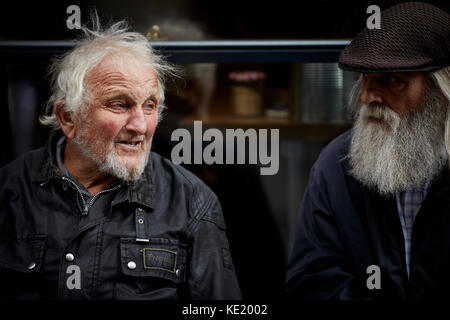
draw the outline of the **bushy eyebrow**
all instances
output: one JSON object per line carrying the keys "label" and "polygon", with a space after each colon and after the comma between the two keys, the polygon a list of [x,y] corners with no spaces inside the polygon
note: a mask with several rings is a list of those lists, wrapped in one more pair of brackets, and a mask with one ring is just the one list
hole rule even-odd
{"label": "bushy eyebrow", "polygon": [[[134,101],[136,100],[132,96],[127,93],[120,91],[116,91],[108,94],[105,94],[102,99],[102,102],[105,103],[112,100],[118,99],[122,99],[128,102],[130,101]],[[158,101],[157,96],[155,93],[150,93],[150,95],[144,100],[147,101],[151,101],[156,102]]]}

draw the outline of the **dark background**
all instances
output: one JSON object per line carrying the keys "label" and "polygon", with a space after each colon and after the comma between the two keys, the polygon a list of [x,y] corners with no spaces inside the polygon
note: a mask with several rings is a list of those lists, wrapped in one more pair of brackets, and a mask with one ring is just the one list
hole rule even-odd
{"label": "dark background", "polygon": [[[31,2],[9,1],[3,8],[0,23],[0,39],[17,40],[70,39],[75,33],[67,29],[65,22],[68,16],[65,9],[74,3],[80,7],[83,21],[87,20],[90,9],[96,8],[103,21],[127,19],[138,31],[145,32],[153,24],[164,19],[173,18],[188,19],[202,25],[212,38],[221,39],[312,39],[351,38],[364,27],[367,18],[366,9],[370,4],[376,4],[382,9],[403,1],[386,0],[382,1],[326,1],[322,0],[306,1],[285,0],[269,1],[242,1],[234,0],[222,1],[200,0],[141,0],[111,1],[102,0],[98,1],[61,1],[57,2],[35,1]],[[424,1],[448,10],[448,1],[442,0]]]}
{"label": "dark background", "polygon": [[[13,1],[3,7],[0,23],[0,41],[13,40],[68,40],[77,37],[78,31],[66,29],[66,19],[70,16],[66,12],[68,5],[77,4],[81,10],[82,24],[89,20],[89,14],[95,7],[104,25],[124,18],[138,31],[145,33],[152,25],[168,19],[185,19],[195,24],[204,32],[205,40],[315,39],[350,39],[365,26],[367,17],[366,8],[372,4],[378,4],[382,9],[403,1],[312,1],[308,2],[287,0],[267,2],[256,1],[158,0],[146,1],[129,0],[120,2],[100,1],[21,2]],[[287,261],[279,229],[277,229],[263,189],[258,179],[259,170],[251,166],[228,165],[224,166],[188,166],[189,170],[193,171],[215,191],[221,201],[227,226],[231,250],[244,297],[248,299],[270,299],[279,297],[282,291]],[[0,65],[0,132],[3,138],[0,157],[0,167],[28,150],[43,146],[50,130],[38,124],[37,117],[49,94],[46,72],[51,55],[46,60],[30,58],[21,62],[2,61]],[[13,102],[22,99],[27,91],[34,103],[22,115],[33,119],[21,126],[20,116],[11,117],[10,110]],[[171,145],[167,143],[170,137],[156,133],[153,149],[170,158]],[[449,1],[427,1],[447,10]],[[15,88],[16,96],[11,96],[11,88]]]}

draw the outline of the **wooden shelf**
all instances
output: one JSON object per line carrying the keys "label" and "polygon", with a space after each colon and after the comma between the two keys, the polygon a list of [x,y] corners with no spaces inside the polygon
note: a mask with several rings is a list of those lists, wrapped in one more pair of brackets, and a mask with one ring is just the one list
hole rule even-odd
{"label": "wooden shelf", "polygon": [[245,129],[251,128],[258,129],[280,129],[280,137],[287,139],[298,139],[316,142],[325,142],[330,140],[352,127],[350,123],[305,123],[292,119],[282,119],[263,116],[249,117],[241,117],[232,114],[230,108],[218,107],[213,107],[203,117],[195,114],[190,114],[180,119],[178,123],[178,127],[183,127],[190,130],[192,129],[195,121],[202,121],[203,130],[210,128],[216,128],[222,130],[229,128],[230,129],[240,128]]}

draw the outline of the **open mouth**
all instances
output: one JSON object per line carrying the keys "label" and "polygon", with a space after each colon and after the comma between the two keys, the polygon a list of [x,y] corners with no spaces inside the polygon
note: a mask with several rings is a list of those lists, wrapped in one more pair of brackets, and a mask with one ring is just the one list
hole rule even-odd
{"label": "open mouth", "polygon": [[116,142],[117,143],[124,146],[131,148],[139,148],[141,145],[143,141],[141,140],[124,140]]}
{"label": "open mouth", "polygon": [[141,141],[119,141],[118,143],[124,144],[128,145],[135,146],[141,143]]}

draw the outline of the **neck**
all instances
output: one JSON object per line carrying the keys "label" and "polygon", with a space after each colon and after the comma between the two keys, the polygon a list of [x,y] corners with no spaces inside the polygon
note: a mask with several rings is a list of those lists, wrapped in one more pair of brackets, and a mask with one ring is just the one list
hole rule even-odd
{"label": "neck", "polygon": [[99,170],[98,164],[84,154],[78,147],[78,146],[68,139],[65,146],[63,163],[70,175],[76,179],[81,184],[92,194],[96,194],[101,191],[106,189],[116,178],[114,176],[104,173]]}

